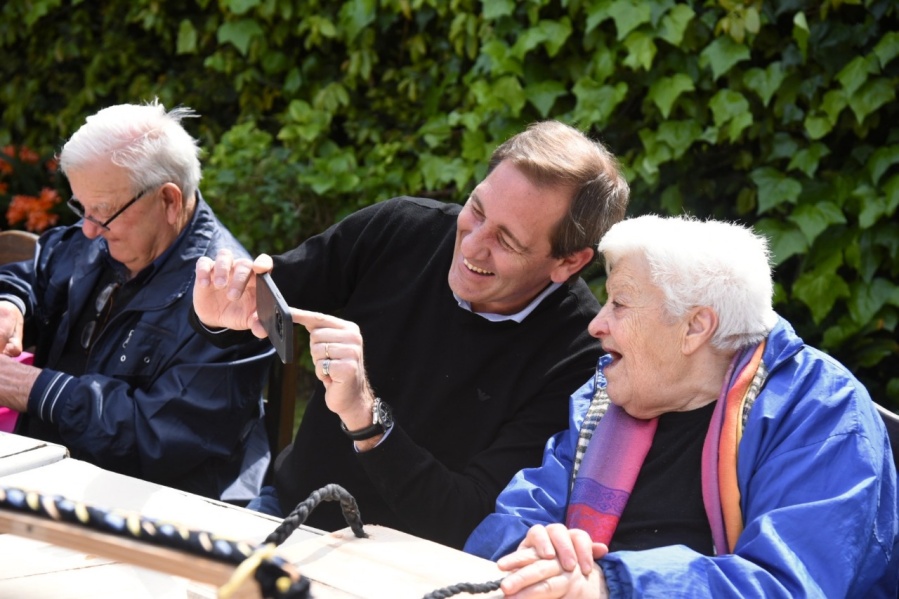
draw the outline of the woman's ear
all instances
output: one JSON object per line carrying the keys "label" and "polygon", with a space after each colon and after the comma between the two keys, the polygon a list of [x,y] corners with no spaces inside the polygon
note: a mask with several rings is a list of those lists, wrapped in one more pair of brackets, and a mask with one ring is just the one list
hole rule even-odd
{"label": "woman's ear", "polygon": [[686,332],[683,342],[683,351],[685,355],[692,354],[704,345],[710,342],[718,326],[718,317],[716,313],[712,308],[705,306],[694,308],[688,318]]}

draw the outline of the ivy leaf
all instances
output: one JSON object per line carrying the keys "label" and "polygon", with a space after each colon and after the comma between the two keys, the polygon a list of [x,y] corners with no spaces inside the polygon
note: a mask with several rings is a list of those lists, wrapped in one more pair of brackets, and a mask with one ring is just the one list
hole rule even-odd
{"label": "ivy leaf", "polygon": [[826,145],[816,142],[807,147],[795,152],[788,165],[787,170],[797,169],[801,171],[810,178],[814,175],[822,158],[830,154],[830,150]]}
{"label": "ivy leaf", "polygon": [[237,48],[241,55],[246,56],[249,49],[250,44],[254,38],[263,36],[263,30],[257,21],[253,19],[242,19],[235,21],[224,22],[218,29],[217,34],[217,39],[218,43],[223,45],[229,43],[233,44]]}
{"label": "ivy leaf", "polygon": [[702,136],[702,130],[700,125],[693,120],[683,120],[681,121],[665,121],[659,126],[656,141],[664,143],[670,147],[673,151],[672,158],[676,160],[683,156],[692,144]]}
{"label": "ivy leaf", "polygon": [[810,32],[807,20],[805,15],[802,11],[798,11],[794,16],[793,23],[793,37],[797,44],[803,57],[803,62],[807,57],[807,53],[808,41]]}
{"label": "ivy leaf", "polygon": [[867,167],[871,177],[872,182],[876,185],[886,170],[892,165],[899,162],[899,145],[891,145],[893,146],[882,147],[878,149],[868,158]]}
{"label": "ivy leaf", "polygon": [[835,126],[838,121],[839,116],[842,111],[847,105],[847,98],[844,90],[831,90],[826,93],[820,108],[826,114],[829,119],[831,126]]}
{"label": "ivy leaf", "polygon": [[896,97],[895,88],[895,84],[886,78],[879,78],[867,82],[858,93],[851,96],[848,101],[850,107],[856,117],[857,121],[861,124],[867,116],[883,106],[894,101]]}
{"label": "ivy leaf", "polygon": [[750,58],[750,53],[749,48],[744,45],[736,43],[733,39],[728,36],[724,36],[718,38],[710,44],[701,52],[699,63],[701,67],[710,66],[713,74],[713,79],[717,79],[721,76],[729,72],[732,67],[739,62]]}
{"label": "ivy leaf", "polygon": [[599,0],[592,3],[586,8],[587,12],[587,18],[586,22],[585,33],[589,33],[597,26],[611,17],[610,8],[613,0]]}
{"label": "ivy leaf", "polygon": [[339,27],[343,29],[346,33],[345,40],[350,41],[355,40],[359,33],[371,24],[376,19],[376,0],[347,0],[341,7],[339,15]]}
{"label": "ivy leaf", "polygon": [[546,118],[550,112],[557,98],[566,94],[568,89],[560,82],[553,80],[547,80],[527,85],[524,90],[525,95],[527,99],[538,111],[542,118]]}
{"label": "ivy leaf", "polygon": [[885,195],[885,213],[888,217],[892,217],[893,214],[899,206],[899,174],[890,178],[883,188]]}
{"label": "ivy leaf", "polygon": [[716,93],[708,103],[713,115],[715,126],[720,128],[729,123],[728,134],[730,141],[736,141],[742,131],[752,123],[752,117],[748,102],[742,94],[728,89],[723,89]]}
{"label": "ivy leaf", "polygon": [[766,218],[758,221],[754,224],[753,228],[768,238],[770,250],[772,254],[772,262],[775,267],[794,255],[802,255],[807,251],[809,246],[805,236],[799,229],[787,222]]}
{"label": "ivy leaf", "polygon": [[482,5],[482,17],[486,20],[495,20],[501,17],[513,15],[515,4],[514,0],[490,0],[490,2],[484,2]]}
{"label": "ivy leaf", "polygon": [[647,98],[655,104],[659,109],[664,118],[668,118],[674,104],[683,92],[688,91],[694,91],[695,87],[692,79],[681,72],[670,77],[662,77],[652,83],[647,94]]}
{"label": "ivy leaf", "polygon": [[431,149],[435,148],[444,142],[452,134],[452,129],[445,115],[437,115],[428,120],[418,129],[417,134]]}
{"label": "ivy leaf", "polygon": [[615,0],[609,7],[608,11],[615,23],[617,32],[617,37],[618,41],[622,40],[632,31],[644,23],[650,22],[651,18],[651,10],[649,4],[645,2],[634,0]]}
{"label": "ivy leaf", "polygon": [[578,98],[574,113],[576,122],[592,123],[598,126],[605,125],[617,107],[625,98],[628,88],[626,83],[618,82],[613,86],[600,84],[587,77],[583,77],[577,81],[571,92]]}
{"label": "ivy leaf", "polygon": [[242,15],[260,4],[260,0],[225,0],[223,3],[227,9],[236,15]]}
{"label": "ivy leaf", "polygon": [[793,156],[798,150],[799,144],[787,133],[782,132],[774,134],[773,139],[772,148],[769,155],[769,159],[787,158]]}
{"label": "ivy leaf", "polygon": [[831,119],[826,116],[819,114],[814,114],[810,113],[805,117],[803,125],[811,140],[817,140],[822,138],[832,130],[833,126]]}
{"label": "ivy leaf", "polygon": [[494,75],[501,74],[509,74],[522,75],[522,66],[521,61],[514,56],[512,51],[506,43],[496,38],[485,43],[482,47],[481,52],[482,56],[488,57],[492,62],[492,67],[490,70]]}
{"label": "ivy leaf", "polygon": [[758,188],[758,214],[763,214],[772,208],[785,203],[795,204],[802,190],[801,184],[794,179],[788,177],[773,167],[761,167],[751,172],[750,177]]}
{"label": "ivy leaf", "polygon": [[437,189],[454,180],[460,169],[464,169],[464,162],[458,157],[450,159],[443,156],[438,156],[429,153],[421,156],[419,163],[419,167],[423,176],[424,185],[428,189]]}
{"label": "ivy leaf", "polygon": [[899,32],[895,31],[890,31],[883,36],[876,45],[873,50],[873,54],[879,59],[881,70],[899,54]]}
{"label": "ivy leaf", "polygon": [[196,31],[191,21],[187,19],[183,19],[179,25],[176,47],[176,54],[191,54],[196,52],[196,48],[197,36]]}
{"label": "ivy leaf", "polygon": [[878,68],[871,57],[856,57],[846,64],[835,77],[842,85],[847,95],[852,96],[867,80],[869,75],[878,73]]}
{"label": "ivy leaf", "polygon": [[887,207],[884,197],[878,195],[874,189],[866,185],[856,189],[853,193],[853,197],[858,198],[861,208],[858,215],[858,224],[861,229],[867,229],[873,226],[885,212]]}
{"label": "ivy leaf", "polygon": [[820,324],[830,312],[838,299],[850,297],[849,285],[837,274],[837,270],[842,264],[842,257],[839,251],[836,251],[814,269],[800,275],[795,282],[792,289],[793,297],[799,300],[808,307],[816,324]]}
{"label": "ivy leaf", "polygon": [[746,87],[756,92],[756,93],[762,101],[763,106],[767,106],[775,92],[779,89],[786,75],[781,62],[773,62],[765,69],[757,68],[753,68],[747,71],[743,77],[743,81]]}
{"label": "ivy leaf", "polygon": [[567,42],[572,32],[572,27],[569,17],[564,17],[557,21],[543,20],[538,24],[538,28],[543,32],[544,36],[543,42],[549,57],[553,57],[557,55],[559,51]]}
{"label": "ivy leaf", "polygon": [[685,4],[676,4],[662,19],[658,34],[661,39],[676,47],[680,46],[684,36],[685,31],[695,15],[695,11],[689,6]]}
{"label": "ivy leaf", "polygon": [[641,66],[646,72],[651,69],[653,60],[655,56],[657,48],[651,36],[639,31],[636,31],[629,35],[623,43],[628,52],[623,62],[624,65],[636,70]]}
{"label": "ivy leaf", "polygon": [[847,302],[849,313],[854,321],[862,326],[869,324],[884,305],[889,303],[892,297],[899,293],[899,286],[886,279],[876,276],[871,282],[855,281],[851,287],[851,295]]}
{"label": "ivy leaf", "polygon": [[809,245],[812,245],[821,233],[833,224],[843,224],[847,222],[839,206],[830,201],[824,201],[810,204],[803,204],[796,207],[787,219],[796,224],[805,237]]}

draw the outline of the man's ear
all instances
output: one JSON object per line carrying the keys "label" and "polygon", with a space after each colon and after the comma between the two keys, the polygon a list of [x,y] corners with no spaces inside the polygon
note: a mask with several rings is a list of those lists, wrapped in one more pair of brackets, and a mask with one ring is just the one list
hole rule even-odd
{"label": "man's ear", "polygon": [[683,340],[683,351],[685,355],[690,355],[706,344],[710,342],[718,326],[718,317],[715,311],[711,308],[707,306],[702,306],[694,308],[688,317],[686,330]]}
{"label": "man's ear", "polygon": [[563,283],[569,280],[573,275],[577,273],[589,263],[593,258],[595,254],[593,248],[583,248],[561,259],[551,274],[551,278],[554,283]]}
{"label": "man's ear", "polygon": [[177,225],[181,220],[183,212],[183,195],[180,188],[173,183],[167,183],[162,188],[162,194],[164,205],[166,220],[170,225]]}

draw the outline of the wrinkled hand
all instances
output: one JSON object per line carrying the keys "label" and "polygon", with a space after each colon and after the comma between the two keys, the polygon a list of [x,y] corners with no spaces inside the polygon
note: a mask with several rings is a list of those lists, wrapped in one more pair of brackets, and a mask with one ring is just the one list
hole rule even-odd
{"label": "wrinkled hand", "polygon": [[587,532],[577,529],[569,529],[560,523],[547,526],[538,525],[531,527],[517,551],[498,560],[497,564],[501,570],[511,572],[502,582],[501,588],[505,595],[514,599],[553,598],[591,598],[604,599],[608,597],[608,590],[601,570],[595,561],[608,553],[607,545],[592,542]]}
{"label": "wrinkled hand", "polygon": [[0,347],[2,347],[2,354],[13,357],[19,356],[23,350],[22,343],[24,328],[24,318],[18,307],[14,304],[8,301],[0,301]]}
{"label": "wrinkled hand", "polygon": [[194,286],[193,299],[194,308],[200,320],[208,327],[215,328],[224,327],[235,330],[251,330],[256,337],[265,338],[267,335],[256,314],[256,275],[271,271],[273,264],[270,256],[261,253],[253,262],[246,258],[235,258],[229,249],[221,249],[214,260],[205,256],[200,258],[196,265],[196,281]]}
{"label": "wrinkled hand", "polygon": [[310,351],[315,367],[316,376],[323,382],[326,390],[325,400],[330,410],[336,413],[350,430],[357,430],[372,425],[371,407],[374,401],[374,394],[367,379],[363,359],[363,340],[359,327],[355,323],[325,314],[291,308],[292,321],[303,326],[309,331]]}

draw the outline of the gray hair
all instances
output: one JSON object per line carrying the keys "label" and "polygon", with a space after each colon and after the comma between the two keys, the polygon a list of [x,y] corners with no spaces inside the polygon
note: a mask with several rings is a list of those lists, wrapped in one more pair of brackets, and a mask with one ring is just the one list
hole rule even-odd
{"label": "gray hair", "polygon": [[773,285],[771,275],[770,254],[766,238],[741,225],[713,220],[702,221],[688,216],[666,217],[647,215],[625,220],[613,226],[599,244],[598,249],[605,259],[607,272],[624,256],[641,255],[647,260],[652,281],[663,293],[666,299],[666,310],[672,317],[681,318],[693,307],[704,306],[712,308],[718,316],[719,325],[711,344],[719,349],[732,350],[761,341],[775,325],[777,316],[772,307]]}
{"label": "gray hair", "polygon": [[125,104],[108,107],[87,118],[85,124],[80,127],[63,146],[59,158],[60,169],[65,173],[103,161],[108,161],[127,170],[135,193],[169,182],[177,184],[185,198],[185,206],[191,205],[202,175],[197,140],[190,136],[181,124],[181,119],[197,116],[191,108],[179,107],[167,112],[164,106],[155,99],[145,105]]}

